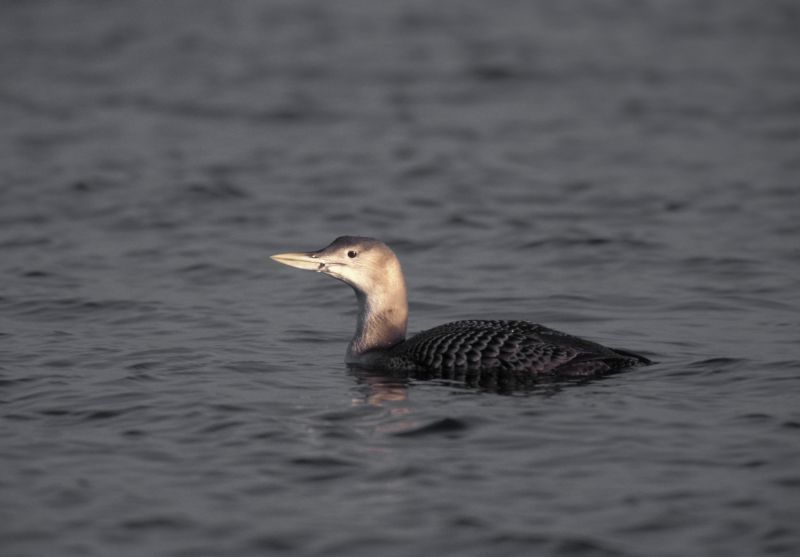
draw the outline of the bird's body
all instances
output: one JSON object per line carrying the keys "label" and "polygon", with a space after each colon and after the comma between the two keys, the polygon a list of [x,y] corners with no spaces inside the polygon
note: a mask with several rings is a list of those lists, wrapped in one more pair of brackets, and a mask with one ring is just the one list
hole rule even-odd
{"label": "bird's body", "polygon": [[554,375],[575,376],[600,375],[627,367],[651,363],[645,358],[626,351],[613,349],[526,321],[470,320],[452,322],[419,333],[405,340],[408,313],[405,281],[398,259],[388,246],[371,238],[343,236],[322,250],[274,255],[273,259],[287,265],[328,274],[350,285],[355,290],[360,309],[355,336],[347,349],[347,363],[390,370],[426,371],[444,373],[506,371],[538,375]]}
{"label": "bird's body", "polygon": [[382,354],[375,363],[390,369],[461,371],[504,371],[568,375],[596,375],[647,362],[642,357],[608,348],[540,325],[525,321],[483,320],[465,320],[445,324],[419,333]]}

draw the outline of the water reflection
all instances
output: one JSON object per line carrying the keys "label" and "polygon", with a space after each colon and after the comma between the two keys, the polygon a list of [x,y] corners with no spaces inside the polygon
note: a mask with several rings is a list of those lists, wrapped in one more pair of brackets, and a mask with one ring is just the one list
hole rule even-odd
{"label": "water reflection", "polygon": [[[356,381],[354,391],[359,395],[352,399],[351,406],[379,410],[378,423],[372,422],[369,427],[374,433],[390,435],[394,437],[423,437],[427,436],[457,438],[473,427],[468,417],[445,415],[432,417],[427,409],[414,404],[411,398],[412,389],[430,385],[441,388],[445,394],[488,394],[508,396],[536,396],[551,397],[559,393],[566,387],[584,384],[592,379],[585,379],[541,377],[507,372],[477,372],[450,374],[430,372],[389,371],[350,366],[349,371]],[[429,390],[425,397],[432,396]]]}
{"label": "water reflection", "polygon": [[387,413],[391,421],[374,425],[375,432],[386,434],[398,434],[413,430],[420,425],[411,415],[413,411],[409,403],[408,383],[411,381],[408,375],[400,375],[396,376],[351,365],[350,372],[356,379],[357,383],[356,391],[360,393],[359,398],[353,398],[351,402],[352,406],[368,406],[381,409]]}
{"label": "water reflection", "polygon": [[391,403],[403,402],[408,400],[408,389],[409,377],[397,377],[380,373],[376,371],[351,366],[350,371],[357,380],[363,394],[363,399],[353,399],[353,406],[365,404],[378,407]]}
{"label": "water reflection", "polygon": [[[378,407],[393,405],[407,401],[409,388],[413,382],[424,381],[439,385],[446,388],[507,396],[523,396],[534,395],[550,397],[560,392],[566,387],[585,384],[602,378],[563,378],[502,371],[470,371],[452,372],[430,371],[404,371],[373,369],[355,365],[349,365],[350,374],[356,378],[362,398],[353,400],[354,405],[365,404]],[[410,413],[407,408],[396,407],[397,413]]]}

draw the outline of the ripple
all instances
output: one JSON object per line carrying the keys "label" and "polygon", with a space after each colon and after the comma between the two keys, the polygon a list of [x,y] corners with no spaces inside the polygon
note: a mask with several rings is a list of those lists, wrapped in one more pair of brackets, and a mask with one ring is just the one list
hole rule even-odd
{"label": "ripple", "polygon": [[96,300],[81,298],[58,298],[54,299],[25,300],[10,303],[9,311],[21,317],[72,321],[80,318],[93,317],[100,318],[108,315],[121,313],[132,314],[152,313],[159,308],[158,303],[139,300]]}
{"label": "ripple", "polygon": [[456,437],[460,434],[472,428],[466,421],[454,418],[446,417],[416,428],[395,433],[393,435],[397,437],[420,437],[433,436]]}
{"label": "ripple", "polygon": [[197,200],[216,202],[231,199],[245,199],[250,197],[247,190],[243,188],[227,182],[212,182],[208,183],[197,183],[186,185],[179,189],[174,201],[179,202],[183,200],[191,202]]}
{"label": "ripple", "polygon": [[249,554],[249,550],[254,550],[260,553],[265,552],[269,553],[276,552],[288,553],[293,551],[300,546],[296,535],[292,534],[283,535],[271,534],[264,534],[251,539],[247,544],[248,549],[244,551]]}
{"label": "ripple", "polygon": [[743,358],[715,357],[692,362],[686,366],[692,369],[698,369],[703,370],[709,373],[720,373],[737,371],[747,364],[750,360]]}
{"label": "ripple", "polygon": [[125,410],[97,410],[95,411],[90,411],[86,413],[85,418],[87,420],[104,420],[122,415],[127,411]]}
{"label": "ripple", "polygon": [[293,458],[288,461],[293,465],[310,467],[331,468],[351,467],[355,465],[354,463],[340,458],[324,455],[319,456],[305,456]]}
{"label": "ripple", "polygon": [[194,526],[194,522],[184,518],[173,516],[164,515],[160,516],[150,516],[139,518],[128,519],[119,524],[123,529],[136,531],[143,530],[185,530]]}

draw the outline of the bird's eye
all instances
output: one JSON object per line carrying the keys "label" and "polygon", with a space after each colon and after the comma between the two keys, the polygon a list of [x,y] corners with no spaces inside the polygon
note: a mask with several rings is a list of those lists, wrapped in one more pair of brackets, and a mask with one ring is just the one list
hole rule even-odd
{"label": "bird's eye", "polygon": [[358,254],[356,251],[352,250],[351,250],[347,252],[347,256],[350,258],[355,258]]}

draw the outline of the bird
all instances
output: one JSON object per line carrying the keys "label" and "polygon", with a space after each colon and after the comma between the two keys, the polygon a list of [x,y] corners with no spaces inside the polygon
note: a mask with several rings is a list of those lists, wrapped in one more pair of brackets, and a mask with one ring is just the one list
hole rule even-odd
{"label": "bird", "polygon": [[325,274],[347,284],[354,290],[359,307],[355,333],[347,348],[345,362],[350,365],[371,369],[453,374],[460,372],[509,372],[534,376],[582,377],[603,375],[630,367],[651,364],[647,358],[626,350],[614,349],[531,322],[520,320],[464,320],[447,323],[406,338],[408,317],[407,288],[400,262],[393,250],[380,240],[359,236],[340,236],[326,247],[316,251],[273,254],[271,259],[288,266]]}

